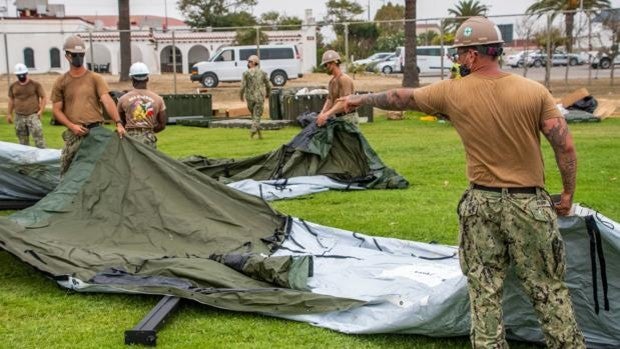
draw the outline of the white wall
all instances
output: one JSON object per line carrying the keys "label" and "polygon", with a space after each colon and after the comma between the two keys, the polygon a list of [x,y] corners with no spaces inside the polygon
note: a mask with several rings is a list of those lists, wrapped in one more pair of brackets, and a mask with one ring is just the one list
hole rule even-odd
{"label": "white wall", "polygon": [[[0,32],[6,33],[9,65],[8,72],[12,75],[15,64],[24,62],[24,56],[23,52],[24,48],[29,47],[34,50],[34,58],[35,68],[29,68],[32,74],[41,73],[47,73],[51,71],[65,71],[69,69],[69,65],[67,61],[64,57],[63,44],[66,38],[71,35],[75,31],[82,31],[88,28],[88,23],[83,21],[74,19],[30,20],[2,19],[0,22]],[[4,35],[0,35],[0,74],[7,73]],[[50,50],[54,47],[60,50],[61,69],[51,69]]]}
{"label": "white wall", "polygon": [[[34,50],[35,67],[30,70],[32,74],[67,71],[69,67],[62,48],[65,39],[76,32],[81,32],[87,48],[85,61],[100,64],[110,62],[110,73],[114,75],[120,74],[120,43],[117,35],[111,32],[100,35],[94,32],[92,46],[89,40],[88,30],[93,28],[90,24],[79,19],[0,19],[0,32],[7,32],[9,71],[12,75],[14,65],[24,62],[23,48],[29,47]],[[183,74],[189,74],[189,52],[191,48],[198,45],[205,47],[211,56],[221,46],[231,44],[235,36],[235,32],[205,32],[201,33],[176,31],[175,36],[176,46],[181,50]],[[316,63],[316,35],[314,26],[306,26],[301,31],[275,32],[265,32],[270,38],[270,43],[282,43],[297,44],[302,60],[302,69],[304,73],[311,72]],[[133,54],[132,61],[142,60],[154,74],[160,74],[160,55],[163,48],[172,44],[171,32],[155,34],[156,43],[150,42],[145,36],[132,38],[132,52],[141,54]],[[61,68],[51,69],[50,49],[54,47],[58,48],[60,52]],[[0,34],[0,75],[7,72],[6,62],[4,52],[5,47],[4,36]]]}

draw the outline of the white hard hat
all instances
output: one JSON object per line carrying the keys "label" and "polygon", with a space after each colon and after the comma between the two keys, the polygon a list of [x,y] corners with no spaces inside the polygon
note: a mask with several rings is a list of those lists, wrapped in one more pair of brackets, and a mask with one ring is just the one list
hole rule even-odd
{"label": "white hard hat", "polygon": [[14,70],[14,74],[17,75],[26,74],[28,73],[28,69],[25,64],[19,63],[15,65]]}
{"label": "white hard hat", "polygon": [[149,72],[148,67],[142,62],[137,62],[132,64],[129,70],[129,76],[136,80],[145,80],[148,78]]}

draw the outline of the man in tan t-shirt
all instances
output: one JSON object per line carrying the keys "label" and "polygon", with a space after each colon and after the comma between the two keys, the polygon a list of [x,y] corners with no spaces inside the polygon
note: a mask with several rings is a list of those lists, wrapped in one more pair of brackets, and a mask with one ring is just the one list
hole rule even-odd
{"label": "man in tan t-shirt", "polygon": [[120,97],[117,104],[119,114],[126,130],[128,135],[137,139],[144,144],[156,148],[157,138],[154,134],[161,131],[165,128],[166,122],[165,103],[161,97],[155,93],[147,89],[147,85],[149,78],[149,71],[147,66],[141,62],[136,62],[130,67],[129,74],[131,78],[134,89]]}
{"label": "man in tan t-shirt", "polygon": [[[40,119],[45,107],[46,101],[46,97],[45,92],[41,84],[29,78],[28,73],[28,68],[22,63],[16,64],[14,73],[19,80],[10,85],[8,93],[8,123],[15,122],[15,130],[20,144],[29,145],[29,137],[32,134],[36,147],[41,148],[45,148],[45,142],[43,134],[42,125]],[[12,116],[15,111],[15,117]]]}
{"label": "man in tan t-shirt", "polygon": [[317,117],[318,122],[323,122],[332,117],[340,117],[345,120],[354,124],[357,124],[359,120],[357,112],[330,114],[327,112],[335,103],[338,98],[344,97],[353,94],[355,91],[353,81],[347,74],[343,73],[340,67],[341,59],[338,53],[332,50],[326,50],[322,57],[322,65],[327,70],[327,74],[332,76],[328,86],[328,94],[324,105],[321,112]]}
{"label": "man in tan t-shirt", "polygon": [[[450,118],[465,147],[470,187],[465,192],[458,206],[460,230],[459,256],[461,267],[468,280],[471,315],[471,340],[474,348],[507,348],[502,313],[502,290],[508,267],[512,263],[517,276],[535,308],[548,346],[552,348],[585,348],[584,338],[577,325],[569,292],[564,282],[565,264],[564,244],[559,233],[556,214],[569,215],[576,183],[576,156],[572,138],[566,123],[548,90],[538,83],[501,70],[498,61],[502,53],[503,40],[497,26],[484,17],[472,17],[463,23],[456,32],[455,41],[462,78],[441,81],[419,89],[397,89],[378,94],[350,96],[337,102],[326,114],[337,113],[363,104],[389,110],[417,110]],[[563,192],[555,203],[544,189],[544,168],[540,145],[540,133],[544,134],[552,146],[563,183]]]}
{"label": "man in tan t-shirt", "polygon": [[101,126],[104,120],[102,109],[102,105],[115,123],[118,135],[122,138],[125,132],[114,102],[109,94],[108,86],[104,79],[99,74],[91,72],[84,67],[84,60],[86,48],[82,39],[76,35],[68,37],[64,43],[65,57],[70,62],[70,70],[58,78],[55,83],[51,95],[51,100],[53,104],[53,113],[56,120],[68,128],[62,135],[65,144],[61,153],[61,176],[67,171],[77,151],[82,140],[87,137],[90,129]]}

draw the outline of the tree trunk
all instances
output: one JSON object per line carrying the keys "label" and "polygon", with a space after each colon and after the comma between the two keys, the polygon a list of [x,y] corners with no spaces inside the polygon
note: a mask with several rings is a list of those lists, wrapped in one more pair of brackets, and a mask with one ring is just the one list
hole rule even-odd
{"label": "tree trunk", "polygon": [[[416,42],[416,21],[407,21],[405,24],[405,62],[402,62],[404,66],[403,79],[402,87],[419,87],[419,78],[417,69]],[[416,0],[405,0],[405,20],[415,20],[416,16]]]}
{"label": "tree trunk", "polygon": [[119,12],[118,21],[118,29],[121,30],[120,35],[120,54],[121,60],[120,81],[129,81],[129,70],[131,63],[131,35],[129,31],[130,27],[130,19],[129,0],[118,0],[118,8]]}
{"label": "tree trunk", "polygon": [[565,26],[567,42],[566,43],[566,47],[567,53],[572,53],[573,42],[574,40],[573,35],[574,23],[574,19],[575,13],[571,12],[572,13],[566,13],[565,16]]}

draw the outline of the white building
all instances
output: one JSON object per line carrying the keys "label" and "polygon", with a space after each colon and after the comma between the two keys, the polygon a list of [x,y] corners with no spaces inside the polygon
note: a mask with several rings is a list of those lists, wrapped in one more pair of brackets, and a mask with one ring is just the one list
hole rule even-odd
{"label": "white building", "polygon": [[[116,20],[116,16],[100,16],[99,18],[91,17],[46,17],[0,18],[0,32],[5,34],[0,37],[0,52],[7,53],[5,58],[0,64],[0,74],[12,73],[14,65],[21,62],[27,65],[32,73],[64,72],[70,69],[62,48],[65,38],[76,33],[84,39],[88,49],[85,60],[91,69],[112,74],[118,74],[120,70],[120,46],[119,33],[115,31],[116,21],[110,26],[110,17]],[[178,73],[188,74],[192,64],[209,58],[220,46],[232,44],[237,34],[233,31],[221,32],[194,31],[180,26],[181,21],[169,18],[165,19],[168,24],[168,30],[162,30],[162,26],[155,23],[164,21],[163,17],[151,16],[132,16],[131,53],[133,61],[142,61],[148,65],[152,73],[173,72],[173,40],[176,47],[176,69]],[[301,54],[303,72],[310,72],[316,64],[316,34],[311,12],[307,12],[305,24],[301,30],[281,31],[265,31],[270,44],[285,43],[296,44]],[[145,27],[144,23],[155,25],[154,31]]]}

